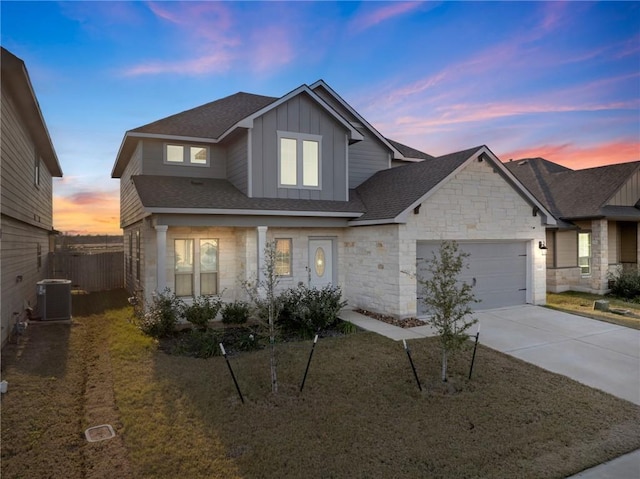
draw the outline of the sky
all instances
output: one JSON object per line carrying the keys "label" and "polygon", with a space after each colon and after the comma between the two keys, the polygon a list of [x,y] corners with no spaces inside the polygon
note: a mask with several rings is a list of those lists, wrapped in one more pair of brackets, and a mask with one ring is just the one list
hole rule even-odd
{"label": "sky", "polygon": [[119,180],[110,178],[114,162],[126,131],[240,91],[279,97],[300,86],[323,79],[384,136],[437,156],[485,144],[502,160],[539,156],[574,169],[640,160],[640,2],[164,2],[75,1],[71,2],[16,2],[0,1],[0,39],[3,46],[25,62],[65,177],[54,180],[54,228],[68,234],[119,234]]}

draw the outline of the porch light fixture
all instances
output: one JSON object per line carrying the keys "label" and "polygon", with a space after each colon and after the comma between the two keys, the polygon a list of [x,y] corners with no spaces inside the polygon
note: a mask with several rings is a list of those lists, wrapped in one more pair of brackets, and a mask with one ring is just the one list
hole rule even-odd
{"label": "porch light fixture", "polygon": [[547,250],[548,249],[545,241],[539,241],[539,249],[543,250]]}

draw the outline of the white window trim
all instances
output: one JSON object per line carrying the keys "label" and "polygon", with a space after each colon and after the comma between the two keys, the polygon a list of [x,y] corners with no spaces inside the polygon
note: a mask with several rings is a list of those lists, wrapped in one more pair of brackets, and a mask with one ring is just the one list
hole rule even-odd
{"label": "white window trim", "polygon": [[[209,146],[203,145],[172,143],[163,143],[163,163],[166,165],[178,166],[201,167],[210,167],[210,160],[211,152]],[[168,161],[167,156],[167,146],[179,146],[183,148],[183,162]],[[204,164],[191,162],[190,149],[193,148],[204,148],[206,152],[206,163]]]}
{"label": "white window trim", "polygon": [[[578,266],[581,271],[581,277],[585,278],[586,277],[590,277],[592,273],[593,265],[593,242],[592,231],[588,230],[578,232]],[[582,268],[580,264],[580,234],[589,234],[589,272],[585,273],[582,272]]]}
{"label": "white window trim", "polygon": [[220,296],[222,293],[220,287],[221,276],[220,265],[220,249],[221,241],[219,237],[212,237],[208,236],[202,237],[186,237],[180,236],[172,239],[173,243],[173,291],[176,292],[176,280],[175,259],[175,240],[193,240],[193,264],[191,272],[192,280],[192,295],[177,296],[188,302],[193,299],[203,295],[201,291],[201,276],[202,272],[201,265],[201,240],[216,240],[218,245],[217,254],[217,259],[216,284],[217,294],[203,296]]}
{"label": "white window trim", "polygon": [[[310,134],[277,130],[277,174],[278,188],[315,190],[322,190],[322,136]],[[285,185],[280,183],[281,175],[281,139],[284,138],[296,140],[296,175],[297,173],[296,185]],[[303,148],[303,140],[318,142],[318,186],[307,186],[303,185],[303,177],[304,173],[303,168],[304,161],[302,152]]]}

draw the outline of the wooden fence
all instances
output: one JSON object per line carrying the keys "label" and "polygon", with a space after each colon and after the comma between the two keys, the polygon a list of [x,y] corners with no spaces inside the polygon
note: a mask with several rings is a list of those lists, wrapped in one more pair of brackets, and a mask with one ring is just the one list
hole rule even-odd
{"label": "wooden fence", "polygon": [[71,279],[72,288],[90,292],[106,291],[124,287],[124,255],[123,251],[85,254],[81,253],[64,251],[60,252],[49,253],[48,263],[49,277],[53,279]]}

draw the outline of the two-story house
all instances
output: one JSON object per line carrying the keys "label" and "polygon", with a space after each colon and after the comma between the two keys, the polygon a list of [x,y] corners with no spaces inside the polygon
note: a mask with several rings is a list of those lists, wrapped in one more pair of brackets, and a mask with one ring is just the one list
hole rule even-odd
{"label": "two-story house", "polygon": [[573,290],[604,294],[609,290],[609,279],[621,270],[638,270],[640,255],[640,245],[638,241],[640,225],[640,161],[609,165],[579,170],[573,170],[541,158],[528,158],[506,163],[507,168],[558,218],[557,225],[548,227],[546,242],[547,285],[550,292]]}
{"label": "two-story house", "polygon": [[545,225],[556,223],[552,215],[502,164],[487,147],[481,146],[435,158],[384,137],[324,81],[303,85],[279,98],[239,93],[125,132],[111,175],[121,183],[121,225],[124,231],[127,289],[143,291],[147,299],[155,292],[169,288],[182,298],[220,293],[225,300],[243,297],[240,281],[256,279],[264,266],[264,248],[268,242],[276,245],[281,288],[309,281],[312,286],[339,285],[350,306],[406,317],[422,313],[415,270],[445,239],[457,240],[471,254],[468,275],[484,308],[545,301],[545,260],[539,246],[545,239]]}
{"label": "two-story house", "polygon": [[36,307],[36,283],[45,278],[48,270],[47,261],[53,232],[52,217],[52,177],[62,177],[62,172],[24,62],[5,49],[1,47],[1,130],[0,141],[1,169],[0,184],[1,238],[0,242],[1,260],[1,341],[5,342],[17,315],[23,315],[27,306]]}

